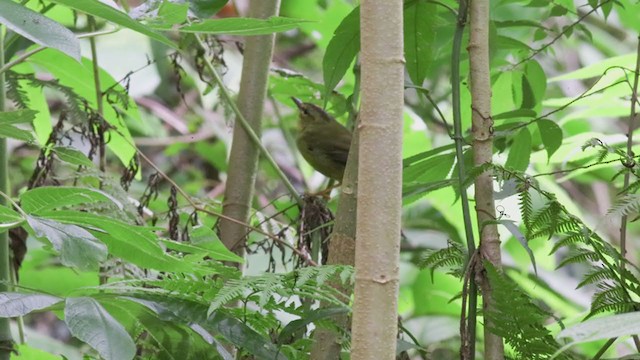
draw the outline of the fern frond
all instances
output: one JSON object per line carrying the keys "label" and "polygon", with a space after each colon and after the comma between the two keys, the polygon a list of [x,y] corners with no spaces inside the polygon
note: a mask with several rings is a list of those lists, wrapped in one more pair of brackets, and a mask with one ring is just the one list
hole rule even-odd
{"label": "fern frond", "polygon": [[627,194],[618,199],[615,205],[614,205],[609,209],[608,214],[610,215],[622,217],[631,215],[640,211],[640,195],[636,194]]}
{"label": "fern frond", "polygon": [[580,263],[589,261],[594,262],[599,260],[599,255],[595,252],[584,248],[580,248],[573,251],[564,259],[560,263],[556,268],[561,268],[569,264]]}
{"label": "fern frond", "polygon": [[577,286],[578,289],[586,285],[597,283],[608,280],[616,280],[616,275],[611,269],[599,266],[597,266],[589,272],[584,276],[582,280]]}
{"label": "fern frond", "polygon": [[526,229],[527,237],[529,237],[531,225],[533,214],[533,206],[530,192],[527,188],[523,186],[520,190],[518,194],[519,200],[519,207],[521,214],[522,219]]}
{"label": "fern frond", "polygon": [[580,243],[585,245],[587,242],[585,238],[583,233],[578,231],[573,231],[575,232],[570,232],[567,236],[555,242],[550,253],[550,254],[554,254],[561,248]]}

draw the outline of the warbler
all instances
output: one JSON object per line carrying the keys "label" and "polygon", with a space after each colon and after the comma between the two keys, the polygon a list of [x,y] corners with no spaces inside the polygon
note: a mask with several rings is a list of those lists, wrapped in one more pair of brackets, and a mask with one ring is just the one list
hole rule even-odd
{"label": "warbler", "polygon": [[350,147],[352,135],[350,131],[321,108],[313,104],[303,102],[292,96],[293,101],[299,109],[299,129],[296,140],[297,146],[299,151],[305,160],[315,169],[324,175],[337,181],[342,182]]}

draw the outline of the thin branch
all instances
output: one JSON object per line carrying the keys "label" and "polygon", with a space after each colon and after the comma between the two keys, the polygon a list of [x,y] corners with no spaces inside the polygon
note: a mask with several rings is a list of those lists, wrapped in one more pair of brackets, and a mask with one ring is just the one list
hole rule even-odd
{"label": "thin branch", "polygon": [[[274,169],[285,185],[294,199],[300,204],[303,204],[300,196],[287,177],[281,169],[275,160],[263,145],[260,139],[255,133],[237,106],[237,105],[230,94],[217,71],[209,60],[205,57],[203,61],[219,88],[222,97],[231,108],[240,124],[254,143],[260,150],[265,158]],[[208,49],[198,34],[194,34],[196,40],[198,44],[204,52]]]}

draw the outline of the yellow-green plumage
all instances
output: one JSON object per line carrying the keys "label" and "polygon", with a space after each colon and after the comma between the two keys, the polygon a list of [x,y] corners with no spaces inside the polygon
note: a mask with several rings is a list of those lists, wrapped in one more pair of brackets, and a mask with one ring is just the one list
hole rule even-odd
{"label": "yellow-green plumage", "polygon": [[296,141],[299,151],[306,161],[315,169],[324,175],[338,181],[342,181],[349,151],[351,140],[351,132],[338,122],[321,108],[315,105],[308,103],[304,103],[294,97],[293,99],[299,110],[300,114],[299,129]]}

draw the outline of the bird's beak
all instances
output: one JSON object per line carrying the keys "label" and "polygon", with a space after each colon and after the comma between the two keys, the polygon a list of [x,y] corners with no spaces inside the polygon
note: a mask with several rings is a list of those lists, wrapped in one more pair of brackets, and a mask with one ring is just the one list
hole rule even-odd
{"label": "bird's beak", "polygon": [[301,109],[303,105],[303,102],[300,100],[294,97],[291,97],[291,98],[298,108]]}

